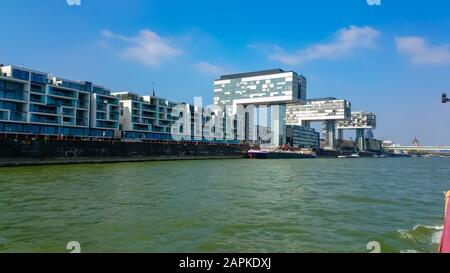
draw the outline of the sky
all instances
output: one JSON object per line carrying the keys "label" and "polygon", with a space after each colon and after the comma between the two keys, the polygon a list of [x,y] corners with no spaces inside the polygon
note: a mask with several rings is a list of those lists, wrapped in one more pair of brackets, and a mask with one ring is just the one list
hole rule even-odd
{"label": "sky", "polygon": [[0,29],[0,63],[20,65],[68,79],[87,80],[103,85],[115,91],[131,91],[143,95],[150,94],[154,82],[156,95],[178,102],[192,102],[196,96],[202,96],[204,105],[212,104],[213,97],[213,80],[224,74],[278,68],[295,71],[308,79],[307,98],[334,97],[350,100],[353,111],[374,111],[377,116],[377,128],[374,132],[376,138],[390,139],[397,143],[410,144],[415,136],[424,145],[450,145],[450,105],[440,104],[441,93],[450,91],[450,0],[381,0],[381,5],[369,5],[366,0],[294,0],[290,1],[248,0],[70,0],[2,0],[0,4],[3,25]]}

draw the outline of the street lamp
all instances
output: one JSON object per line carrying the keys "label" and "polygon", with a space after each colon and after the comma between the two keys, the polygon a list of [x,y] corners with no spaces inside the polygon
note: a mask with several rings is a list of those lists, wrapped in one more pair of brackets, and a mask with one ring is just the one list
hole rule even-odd
{"label": "street lamp", "polygon": [[450,99],[448,98],[446,93],[443,93],[442,96],[442,103],[446,103],[450,102]]}

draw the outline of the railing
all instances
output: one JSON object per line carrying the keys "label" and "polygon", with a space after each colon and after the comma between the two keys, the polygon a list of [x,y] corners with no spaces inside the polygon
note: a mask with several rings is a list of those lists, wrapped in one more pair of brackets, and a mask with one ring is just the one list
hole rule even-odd
{"label": "railing", "polygon": [[10,99],[19,100],[27,100],[27,93],[29,92],[23,91],[22,91],[4,90],[0,90],[0,98]]}

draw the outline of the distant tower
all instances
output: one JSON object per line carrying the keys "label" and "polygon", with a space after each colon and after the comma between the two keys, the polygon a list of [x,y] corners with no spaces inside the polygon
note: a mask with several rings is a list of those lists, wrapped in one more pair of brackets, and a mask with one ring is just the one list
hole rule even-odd
{"label": "distant tower", "polygon": [[414,147],[415,146],[417,147],[420,146],[420,144],[419,140],[415,137],[412,143]]}

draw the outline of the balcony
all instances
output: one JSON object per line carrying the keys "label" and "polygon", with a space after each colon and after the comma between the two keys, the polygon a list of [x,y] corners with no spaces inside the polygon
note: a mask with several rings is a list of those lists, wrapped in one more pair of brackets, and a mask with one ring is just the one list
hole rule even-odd
{"label": "balcony", "polygon": [[77,101],[77,108],[87,109],[89,108],[88,103],[89,102],[83,101]]}
{"label": "balcony", "polygon": [[116,129],[118,127],[118,123],[116,122],[99,121],[97,121],[97,128],[105,128]]}
{"label": "balcony", "polygon": [[142,110],[145,111],[151,111],[156,112],[156,106],[152,105],[145,105],[145,103],[142,107]]}
{"label": "balcony", "polygon": [[49,94],[63,97],[72,98],[77,98],[77,93],[73,91],[62,90],[51,87],[49,90]]}
{"label": "balcony", "polygon": [[140,123],[145,124],[153,125],[151,124],[153,124],[153,120],[146,118],[142,118],[142,122]]}
{"label": "balcony", "polygon": [[148,125],[134,124],[133,126],[133,130],[144,131],[150,131],[149,128],[150,130],[150,126]]}
{"label": "balcony", "polygon": [[107,118],[106,113],[97,112],[96,115],[96,119],[107,120]]}
{"label": "balcony", "polygon": [[26,121],[27,119],[27,113],[23,112],[21,112],[11,111],[10,114],[10,120],[15,121]]}
{"label": "balcony", "polygon": [[62,114],[65,116],[74,116],[74,110],[72,109],[63,108]]}
{"label": "balcony", "polygon": [[109,118],[109,120],[118,121],[119,119],[119,114],[117,113],[110,113]]}
{"label": "balcony", "polygon": [[0,90],[0,98],[16,100],[26,101],[28,98],[28,92],[24,91],[3,90]]}
{"label": "balcony", "polygon": [[106,112],[107,108],[107,105],[105,104],[97,103],[97,111],[99,111]]}
{"label": "balcony", "polygon": [[147,118],[151,118],[155,119],[156,118],[156,114],[155,113],[143,112],[142,111],[142,116]]}
{"label": "balcony", "polygon": [[63,121],[63,124],[61,125],[68,126],[74,126],[75,124],[75,122],[73,121]]}
{"label": "balcony", "polygon": [[59,118],[55,117],[40,116],[36,115],[32,115],[31,120],[31,122],[45,123],[52,124],[59,124]]}
{"label": "balcony", "polygon": [[31,84],[30,92],[31,92],[34,93],[32,92],[37,93],[44,94],[45,92],[44,86]]}
{"label": "balcony", "polygon": [[88,119],[86,118],[77,118],[76,121],[76,126],[88,126]]}
{"label": "balcony", "polygon": [[58,108],[54,107],[52,107],[36,105],[31,104],[30,107],[30,112],[44,113],[48,114],[52,114],[56,115],[59,114]]}
{"label": "balcony", "polygon": [[62,100],[58,100],[49,98],[48,103],[48,105],[55,106],[59,106],[74,107],[74,101],[72,101],[66,100],[68,101]]}
{"label": "balcony", "polygon": [[33,94],[30,94],[30,102],[39,103],[43,104],[44,102],[45,104],[45,98],[46,97]]}

